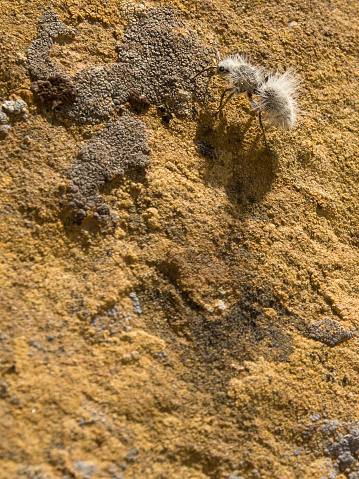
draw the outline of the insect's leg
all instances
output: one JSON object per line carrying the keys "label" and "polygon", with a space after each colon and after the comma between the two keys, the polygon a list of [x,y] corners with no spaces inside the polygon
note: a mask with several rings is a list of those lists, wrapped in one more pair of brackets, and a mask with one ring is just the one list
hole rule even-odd
{"label": "insect's leg", "polygon": [[268,153],[270,154],[271,153],[267,142],[264,127],[262,121],[261,115],[261,111],[259,109],[258,112],[258,116],[261,129],[263,134],[264,140],[265,145]]}
{"label": "insect's leg", "polygon": [[225,106],[230,100],[237,92],[237,91],[235,88],[229,95],[225,101],[222,105],[221,110],[225,107]]}
{"label": "insect's leg", "polygon": [[[224,107],[236,92],[238,90],[235,88],[228,88],[224,90],[221,96],[220,103],[220,105],[217,113],[216,114],[220,113]],[[225,102],[223,103],[224,98],[226,93],[230,92],[228,93],[230,93]]]}
{"label": "insect's leg", "polygon": [[265,145],[268,153],[270,154],[270,150],[267,142],[264,127],[262,121],[261,109],[259,104],[252,98],[251,94],[247,93],[248,98],[253,107],[258,111],[258,116],[261,129],[263,134],[264,140]]}
{"label": "insect's leg", "polygon": [[251,93],[247,93],[248,98],[250,102],[255,109],[260,112],[261,111],[261,107],[260,106],[253,98]]}
{"label": "insect's leg", "polygon": [[201,71],[191,78],[190,77],[190,81],[192,81],[200,75],[207,71],[212,69],[216,69],[218,67],[214,66],[208,66],[204,68]]}

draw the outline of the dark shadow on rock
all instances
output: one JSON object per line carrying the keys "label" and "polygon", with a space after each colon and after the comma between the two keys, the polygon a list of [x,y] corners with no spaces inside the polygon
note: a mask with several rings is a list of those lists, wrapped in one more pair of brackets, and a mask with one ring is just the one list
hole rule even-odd
{"label": "dark shadow on rock", "polygon": [[[269,361],[287,361],[293,350],[292,338],[288,332],[289,315],[283,310],[278,302],[274,299],[269,285],[261,289],[253,285],[244,290],[238,300],[227,313],[220,316],[206,314],[173,287],[158,286],[152,289],[147,283],[147,289],[140,296],[151,318],[149,326],[154,332],[164,338],[179,355],[185,367],[182,376],[184,380],[203,393],[207,392],[214,402],[214,407],[220,407],[224,402],[227,406],[235,406],[225,393],[228,389],[229,382],[233,376],[233,364],[240,366],[244,360],[255,361],[262,357]],[[267,310],[272,307],[278,318],[278,323],[268,316]],[[181,334],[184,329],[190,329],[189,336]]]}
{"label": "dark shadow on rock", "polygon": [[221,369],[231,360],[256,360],[261,355],[268,360],[286,361],[292,352],[292,339],[285,331],[289,316],[274,297],[271,287],[265,283],[258,286],[258,278],[254,282],[249,278],[242,286],[239,300],[222,316],[201,318],[192,325],[192,333],[195,338],[196,348],[207,362]]}
{"label": "dark shadow on rock", "polygon": [[[275,175],[275,169],[276,159],[274,154],[269,155],[265,148],[257,117],[251,114],[245,124],[231,124],[227,122],[225,113],[217,117],[214,111],[202,110],[197,119],[197,128],[195,142],[199,154],[204,158],[206,171],[203,179],[215,187],[223,186],[227,193],[229,200],[235,205],[245,209],[254,203],[259,203],[271,188]],[[258,132],[250,148],[243,149],[244,139],[253,122],[258,123]]]}

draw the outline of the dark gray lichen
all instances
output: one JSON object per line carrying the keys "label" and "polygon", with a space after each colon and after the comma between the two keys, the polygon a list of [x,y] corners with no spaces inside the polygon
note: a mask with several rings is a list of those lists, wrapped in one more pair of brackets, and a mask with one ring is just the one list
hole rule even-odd
{"label": "dark gray lichen", "polygon": [[69,205],[75,213],[76,222],[80,223],[87,215],[90,209],[93,213],[93,217],[100,222],[106,220],[110,215],[110,208],[103,202],[103,198],[99,194],[99,188],[107,182],[124,175],[127,169],[147,167],[150,163],[150,150],[147,143],[147,136],[144,123],[137,119],[124,115],[119,121],[111,122],[93,138],[87,141],[79,153],[78,159],[69,171],[68,176],[72,183],[68,190]]}
{"label": "dark gray lichen", "polygon": [[[324,463],[330,470],[326,475],[323,470],[322,478],[335,479],[338,475],[351,479],[359,479],[359,422],[355,421],[346,421],[334,419],[326,419],[320,420],[320,414],[312,414],[310,417],[311,422],[305,424],[301,436],[308,446],[307,453],[313,448],[312,452],[317,456],[319,452],[318,447],[319,445],[322,452],[329,460]],[[293,451],[294,456],[301,454],[301,448],[298,448]],[[325,411],[322,415],[326,416]]]}
{"label": "dark gray lichen", "polygon": [[64,119],[68,119],[82,123],[98,123],[104,120],[109,120],[119,106],[127,101],[128,95],[126,83],[121,78],[122,75],[117,64],[111,64],[102,66],[94,66],[88,69],[82,70],[73,77],[73,82],[76,84],[77,94],[75,101],[67,105],[62,106],[55,110],[59,118]]}
{"label": "dark gray lichen", "polygon": [[214,54],[214,49],[201,45],[194,32],[188,31],[183,22],[178,20],[176,12],[170,7],[160,7],[155,10],[151,10],[136,23],[129,27],[126,31],[122,41],[118,46],[119,62],[123,70],[123,76],[128,79],[133,89],[141,91],[151,103],[158,105],[165,103],[174,108],[177,114],[184,114],[192,95],[204,102],[206,95],[205,82],[202,78],[195,85],[191,80],[197,71],[204,67]]}
{"label": "dark gray lichen", "polygon": [[[118,46],[119,62],[82,70],[71,78],[77,89],[77,96],[73,102],[56,107],[54,111],[60,119],[68,119],[82,123],[97,123],[104,120],[109,120],[119,106],[131,100],[131,92],[136,91],[151,104],[164,105],[173,109],[178,116],[188,116],[190,111],[189,106],[193,99],[204,101],[206,96],[206,80],[200,76],[195,83],[190,80],[197,71],[205,66],[214,53],[213,49],[201,45],[193,32],[186,29],[184,24],[177,19],[175,11],[169,7],[160,7],[154,10],[148,10],[144,16],[126,30],[123,40]],[[53,44],[53,40],[63,36],[71,37],[75,36],[75,30],[65,25],[52,10],[47,10],[42,16],[39,23],[40,31],[37,39],[33,41],[28,50],[28,60],[31,74],[35,80],[46,80],[62,72],[53,63],[49,55]]]}
{"label": "dark gray lichen", "polygon": [[337,321],[326,318],[311,324],[308,328],[308,336],[313,339],[321,342],[327,345],[331,346],[335,346],[353,337],[354,332],[342,327]]}
{"label": "dark gray lichen", "polygon": [[42,15],[39,22],[39,26],[42,32],[48,34],[50,38],[54,39],[65,38],[73,38],[77,32],[72,28],[63,23],[55,12],[51,8],[47,8]]}
{"label": "dark gray lichen", "polygon": [[31,76],[38,80],[46,80],[51,76],[61,73],[60,69],[54,65],[50,57],[50,53],[53,46],[53,40],[65,38],[75,38],[76,30],[64,24],[53,10],[49,9],[42,14],[39,23],[40,30],[37,38],[30,45],[27,52],[27,57]]}
{"label": "dark gray lichen", "polygon": [[40,32],[37,39],[32,42],[28,49],[27,53],[27,57],[31,76],[37,79],[41,79],[46,80],[50,76],[55,74],[59,72],[53,63],[50,57],[50,52],[53,45],[51,37],[46,33]]}
{"label": "dark gray lichen", "polygon": [[324,451],[327,456],[331,457],[334,462],[334,470],[331,475],[334,477],[339,473],[343,473],[350,479],[359,479],[359,468],[358,464],[359,454],[359,423],[355,422],[345,423],[334,420],[323,420],[322,433],[325,439],[324,442]]}
{"label": "dark gray lichen", "polygon": [[[171,107],[178,116],[188,116],[192,96],[203,102],[206,95],[205,80],[200,78],[195,85],[191,80],[196,71],[206,65],[214,50],[200,45],[195,34],[186,30],[184,24],[178,21],[174,10],[169,7],[150,10],[136,23],[126,30],[122,43],[118,45],[119,63],[96,67],[81,71],[74,78],[79,93],[74,103],[59,109],[58,114],[63,117],[84,122],[95,123],[111,117],[118,106],[132,100],[134,91],[138,92],[138,96],[146,99],[146,104],[165,105]],[[145,109],[142,103],[140,110]]]}

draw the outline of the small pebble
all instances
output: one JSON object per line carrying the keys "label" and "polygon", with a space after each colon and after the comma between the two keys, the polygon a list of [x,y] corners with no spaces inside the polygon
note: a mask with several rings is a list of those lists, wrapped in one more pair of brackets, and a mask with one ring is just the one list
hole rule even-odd
{"label": "small pebble", "polygon": [[17,115],[24,112],[26,110],[27,106],[26,102],[22,100],[18,99],[14,101],[10,100],[6,101],[2,104],[2,109],[8,113]]}
{"label": "small pebble", "polygon": [[129,452],[125,458],[126,461],[130,462],[134,461],[134,459],[139,453],[138,449],[134,448]]}
{"label": "small pebble", "polygon": [[8,119],[6,114],[4,112],[0,111],[0,123],[5,124],[6,124]]}
{"label": "small pebble", "polygon": [[0,133],[7,134],[8,134],[11,128],[9,125],[0,125]]}
{"label": "small pebble", "polygon": [[314,422],[318,421],[320,419],[320,415],[316,413],[315,413],[311,415],[309,419]]}
{"label": "small pebble", "polygon": [[218,300],[217,303],[217,305],[216,305],[218,309],[222,311],[226,310],[226,306],[223,300]]}

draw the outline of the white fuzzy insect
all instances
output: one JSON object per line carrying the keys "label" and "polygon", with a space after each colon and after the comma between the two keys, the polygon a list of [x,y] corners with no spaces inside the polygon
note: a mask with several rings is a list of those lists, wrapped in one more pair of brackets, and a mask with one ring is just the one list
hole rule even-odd
{"label": "white fuzzy insect", "polygon": [[299,114],[299,110],[297,104],[297,91],[300,83],[298,78],[291,70],[287,70],[285,73],[281,74],[277,72],[269,75],[260,85],[257,92],[260,98],[260,106],[266,113],[270,122],[275,126],[285,129],[292,129],[296,124],[297,118]]}
{"label": "white fuzzy insect", "polygon": [[[266,139],[264,128],[262,121],[262,112],[265,112],[270,123],[277,127],[281,127],[285,129],[289,129],[295,126],[299,111],[297,104],[297,91],[300,81],[291,69],[282,74],[278,72],[269,74],[265,78],[264,69],[253,66],[245,55],[235,54],[220,60],[217,66],[211,66],[207,67],[197,74],[193,79],[207,70],[211,69],[215,69],[217,74],[226,80],[229,85],[223,92],[220,101],[219,109],[217,113],[220,113],[234,95],[239,94],[246,93],[249,100],[253,107],[257,110],[261,129],[263,134],[266,147],[269,153],[269,148]],[[259,96],[259,104],[253,99],[253,95]],[[229,93],[227,100],[223,101],[226,93]]]}

